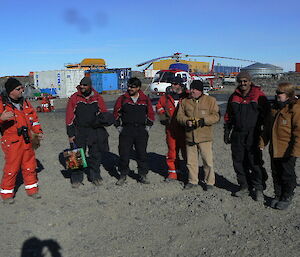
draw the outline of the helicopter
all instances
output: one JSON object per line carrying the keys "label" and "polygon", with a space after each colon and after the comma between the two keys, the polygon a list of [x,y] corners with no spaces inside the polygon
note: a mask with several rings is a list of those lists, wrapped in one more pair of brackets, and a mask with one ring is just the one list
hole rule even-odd
{"label": "helicopter", "polygon": [[148,69],[154,62],[163,59],[174,59],[175,63],[170,65],[169,70],[161,70],[156,73],[149,87],[151,93],[157,95],[161,95],[166,92],[166,88],[170,86],[173,79],[177,76],[181,77],[184,82],[185,87],[189,90],[191,84],[193,80],[199,80],[203,81],[205,85],[204,90],[206,93],[211,90],[221,87],[222,82],[219,78],[214,72],[214,60],[213,58],[211,70],[206,74],[199,74],[191,73],[187,64],[180,63],[181,58],[196,57],[196,58],[200,57],[221,58],[241,61],[252,62],[256,62],[252,60],[248,60],[237,58],[227,57],[208,55],[194,55],[184,54],[177,52],[172,55],[155,58],[136,65],[138,68],[147,64],[146,68],[144,70]]}

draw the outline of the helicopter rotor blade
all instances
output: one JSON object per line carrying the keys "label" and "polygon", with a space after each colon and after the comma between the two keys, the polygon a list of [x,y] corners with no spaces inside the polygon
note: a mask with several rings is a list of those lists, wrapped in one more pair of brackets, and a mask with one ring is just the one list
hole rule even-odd
{"label": "helicopter rotor blade", "polygon": [[250,62],[255,62],[257,61],[244,59],[239,58],[227,57],[218,56],[202,55],[183,55],[183,57],[203,57],[218,58],[227,59],[236,60]]}
{"label": "helicopter rotor blade", "polygon": [[155,58],[142,63],[135,65],[138,67],[142,66],[149,63],[152,63],[157,60],[168,58],[172,58],[175,56],[173,55],[169,56],[167,56]]}
{"label": "helicopter rotor blade", "polygon": [[150,64],[145,67],[145,71],[146,70],[154,63],[152,61]]}

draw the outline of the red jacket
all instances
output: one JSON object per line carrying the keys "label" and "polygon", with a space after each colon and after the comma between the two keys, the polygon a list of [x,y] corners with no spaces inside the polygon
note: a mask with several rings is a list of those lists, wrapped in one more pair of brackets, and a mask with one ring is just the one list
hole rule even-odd
{"label": "red jacket", "polygon": [[139,98],[135,104],[130,96],[127,92],[118,98],[115,104],[113,113],[116,121],[116,126],[120,126],[122,120],[122,125],[131,124],[138,124],[143,125],[152,126],[155,118],[153,109],[152,104],[149,98],[139,89]]}
{"label": "red jacket", "polygon": [[228,101],[227,108],[224,118],[225,124],[234,129],[240,131],[246,131],[257,128],[261,125],[263,125],[264,121],[268,114],[270,110],[270,106],[266,97],[261,88],[254,85],[252,85],[250,91],[244,98],[238,88],[230,97]]}
{"label": "red jacket", "polygon": [[18,136],[18,128],[21,128],[23,126],[27,127],[29,135],[30,136],[32,131],[37,134],[42,133],[42,129],[38,119],[37,113],[29,101],[25,99],[20,103],[22,107],[19,111],[9,100],[7,96],[1,95],[0,100],[0,113],[3,113],[5,109],[7,112],[12,111],[14,115],[13,119],[5,121],[0,120],[1,133],[3,139],[8,139],[12,141],[19,140],[24,140],[23,136]]}
{"label": "red jacket", "polygon": [[92,127],[92,123],[93,123],[98,112],[102,113],[107,111],[106,106],[102,97],[98,92],[93,89],[91,95],[86,98],[79,90],[71,96],[68,102],[66,112],[66,117],[67,133],[69,137],[75,136],[75,127]]}
{"label": "red jacket", "polygon": [[169,124],[171,127],[177,124],[176,116],[177,114],[178,106],[187,95],[186,94],[182,94],[182,95],[179,99],[177,104],[176,106],[175,101],[171,94],[166,94],[162,96],[161,96],[156,106],[156,111],[158,115],[165,115],[169,120]]}

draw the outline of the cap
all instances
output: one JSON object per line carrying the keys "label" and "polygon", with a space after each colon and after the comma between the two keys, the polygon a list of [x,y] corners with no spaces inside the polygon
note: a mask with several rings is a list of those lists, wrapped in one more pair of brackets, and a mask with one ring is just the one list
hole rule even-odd
{"label": "cap", "polygon": [[5,84],[5,88],[8,95],[17,87],[21,85],[22,85],[19,80],[18,80],[14,78],[10,77],[10,79],[9,77]]}
{"label": "cap", "polygon": [[179,84],[179,85],[183,84],[183,79],[181,77],[177,76],[172,80],[171,84]]}
{"label": "cap", "polygon": [[92,82],[90,77],[84,77],[80,82],[81,85],[87,85],[91,86],[92,84]]}
{"label": "cap", "polygon": [[190,86],[191,89],[196,89],[200,91],[203,91],[203,82],[199,80],[193,80],[193,81]]}

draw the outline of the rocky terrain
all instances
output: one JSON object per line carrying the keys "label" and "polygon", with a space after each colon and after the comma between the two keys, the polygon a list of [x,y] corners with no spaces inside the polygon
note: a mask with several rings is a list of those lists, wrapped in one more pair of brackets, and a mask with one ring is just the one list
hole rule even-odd
{"label": "rocky terrain", "polygon": [[[167,174],[164,154],[167,152],[163,126],[156,121],[150,132],[148,155],[150,169],[149,176],[151,182],[148,186],[136,182],[134,173],[123,187],[116,186],[117,177],[116,166],[118,159],[118,131],[113,127],[108,127],[110,152],[105,154],[101,171],[103,179],[103,185],[97,188],[85,179],[83,185],[77,189],[71,188],[68,171],[63,167],[62,151],[68,147],[64,121],[66,100],[55,100],[56,112],[38,114],[45,133],[45,138],[36,154],[39,161],[39,182],[42,199],[34,200],[25,195],[24,185],[18,184],[14,205],[0,205],[1,218],[0,223],[1,229],[0,256],[15,257],[51,257],[68,257],[167,256],[194,257],[199,256],[298,257],[300,249],[300,191],[298,186],[293,203],[287,211],[272,210],[268,205],[273,194],[268,151],[264,151],[265,166],[269,175],[265,192],[265,203],[257,203],[250,196],[242,200],[231,195],[237,189],[236,180],[232,165],[230,147],[223,143],[223,124],[222,120],[216,125],[214,130],[215,140],[213,145],[215,169],[217,176],[216,187],[211,191],[205,192],[200,184],[198,188],[188,191],[183,190],[183,181],[177,181],[170,183],[163,182]],[[117,96],[103,95],[110,108]],[[137,170],[133,152],[130,168],[136,173]],[[217,97],[223,114],[226,104]],[[182,169],[182,180],[186,178],[184,163]],[[1,151],[0,162],[3,167],[3,155]],[[296,168],[299,177],[299,162]]]}

